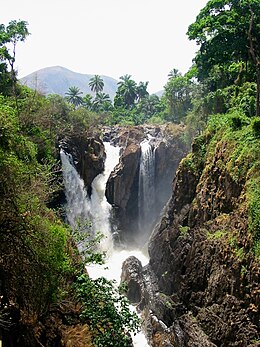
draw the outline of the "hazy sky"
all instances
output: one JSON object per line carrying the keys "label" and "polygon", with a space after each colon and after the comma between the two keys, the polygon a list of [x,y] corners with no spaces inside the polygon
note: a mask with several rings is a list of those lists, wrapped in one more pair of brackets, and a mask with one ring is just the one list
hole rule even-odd
{"label": "hazy sky", "polygon": [[149,81],[149,92],[155,92],[162,89],[166,82],[169,71],[175,68],[184,73],[189,69],[197,48],[194,42],[190,42],[186,35],[189,24],[193,23],[200,10],[205,6],[208,0],[11,0],[0,0],[0,23],[7,25],[10,20],[26,20],[31,34],[24,43],[20,43],[17,49],[16,63],[20,78],[43,67],[59,65],[80,73],[107,75],[116,79],[125,74],[130,74],[135,81]]}

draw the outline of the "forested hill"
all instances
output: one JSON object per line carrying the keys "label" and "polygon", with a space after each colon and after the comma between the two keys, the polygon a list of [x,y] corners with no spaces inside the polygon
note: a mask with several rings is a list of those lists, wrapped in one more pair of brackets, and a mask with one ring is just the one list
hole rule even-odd
{"label": "forested hill", "polygon": [[[76,86],[85,94],[87,93],[92,95],[96,94],[89,88],[89,80],[94,76],[90,74],[84,74],[75,72],[63,67],[59,66],[54,66],[52,67],[47,67],[36,71],[26,76],[21,79],[21,83],[46,95],[49,94],[58,94],[64,96],[65,94],[71,86]],[[101,76],[104,82],[104,87],[103,91],[107,94],[109,94],[110,98],[113,99],[115,95],[117,88],[117,81],[111,77],[105,76]]]}

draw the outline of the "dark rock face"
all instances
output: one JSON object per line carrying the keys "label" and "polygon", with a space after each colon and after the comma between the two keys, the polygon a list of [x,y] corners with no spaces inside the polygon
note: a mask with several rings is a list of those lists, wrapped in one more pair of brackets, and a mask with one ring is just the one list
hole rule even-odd
{"label": "dark rock face", "polygon": [[179,163],[187,151],[187,149],[180,136],[183,132],[183,128],[178,128],[178,130],[173,136],[169,131],[166,126],[158,127],[138,127],[130,127],[114,129],[114,133],[105,136],[122,148],[122,152],[119,165],[115,168],[110,177],[107,184],[106,194],[108,202],[115,207],[114,209],[119,230],[123,231],[122,240],[136,244],[143,243],[149,238],[151,230],[141,230],[138,221],[139,208],[138,208],[139,176],[141,152],[141,142],[148,137],[152,138],[151,143],[154,153],[154,184],[155,198],[152,207],[151,225],[157,222],[161,211],[167,201],[171,195],[171,190],[172,180]]}
{"label": "dark rock face", "polygon": [[106,195],[108,201],[115,209],[116,218],[119,222],[119,230],[130,230],[134,227],[132,221],[135,221],[138,214],[138,187],[139,163],[141,151],[139,144],[130,143],[123,152],[121,156],[119,165],[114,170],[111,174],[107,184]]}
{"label": "dark rock face", "polygon": [[[151,346],[169,346],[180,347],[195,346],[242,347],[259,345],[259,265],[251,252],[247,252],[252,246],[248,225],[243,182],[235,182],[225,169],[223,154],[226,148],[222,145],[217,147],[211,163],[201,162],[191,162],[189,156],[182,161],[173,184],[173,193],[165,214],[149,241],[150,264],[142,269],[138,266],[135,276],[124,276],[131,287],[131,277],[138,279],[138,290],[136,285],[132,286],[130,292],[139,291],[135,298],[140,298],[137,307],[141,310],[147,337]],[[198,155],[194,147],[193,156]],[[234,234],[237,240],[234,245]],[[222,170],[219,163],[223,166]]]}
{"label": "dark rock face", "polygon": [[128,284],[127,289],[127,293],[126,293],[128,298],[131,303],[136,304],[140,302],[142,298],[141,299],[141,294],[143,290],[142,268],[142,264],[141,263],[136,257],[132,256],[125,260],[122,266],[121,282],[125,282]]}
{"label": "dark rock face", "polygon": [[91,194],[91,184],[94,178],[99,174],[103,172],[104,168],[104,164],[106,155],[103,143],[98,137],[90,137],[86,134],[80,134],[78,137],[74,136],[63,140],[61,145],[64,150],[68,153],[72,155],[74,163],[79,174],[84,181],[86,189],[87,189],[89,194]]}

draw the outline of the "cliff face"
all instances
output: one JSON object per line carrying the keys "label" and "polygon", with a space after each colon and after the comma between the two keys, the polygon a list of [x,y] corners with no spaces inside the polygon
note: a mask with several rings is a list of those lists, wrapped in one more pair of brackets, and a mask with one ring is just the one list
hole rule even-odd
{"label": "cliff face", "polygon": [[[173,183],[173,192],[166,214],[150,239],[149,247],[150,263],[146,268],[135,267],[136,261],[130,259],[123,267],[122,279],[129,283],[129,297],[140,297],[138,304],[146,323],[145,327],[151,346],[220,346],[224,347],[235,346],[258,346],[259,316],[259,210],[257,213],[255,206],[259,206],[259,139],[253,137],[250,127],[234,131],[227,126],[226,130],[215,128],[208,131],[194,142],[192,153],[182,160]],[[138,288],[138,296],[134,296],[131,286],[134,281],[134,288]]]}
{"label": "cliff face", "polygon": [[168,126],[160,127],[139,127],[119,128],[112,136],[112,141],[122,147],[122,152],[119,165],[115,168],[110,177],[107,184],[106,194],[108,202],[114,206],[115,215],[118,225],[118,229],[123,231],[121,235],[123,241],[127,240],[128,242],[139,243],[147,240],[150,231],[148,227],[143,226],[141,230],[138,220],[139,208],[138,203],[140,191],[140,176],[139,176],[142,151],[141,144],[144,139],[149,139],[152,153],[152,160],[154,161],[153,174],[153,186],[155,198],[151,207],[152,212],[150,220],[152,224],[156,222],[163,207],[170,197],[171,186],[173,177],[180,161],[188,150],[181,137],[183,133],[183,128],[177,126],[173,129],[176,133],[172,134]]}

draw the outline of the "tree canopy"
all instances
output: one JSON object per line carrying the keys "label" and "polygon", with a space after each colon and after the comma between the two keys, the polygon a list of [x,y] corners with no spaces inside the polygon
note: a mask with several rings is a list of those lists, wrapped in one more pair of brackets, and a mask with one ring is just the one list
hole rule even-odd
{"label": "tree canopy", "polygon": [[83,94],[78,87],[74,86],[73,86],[69,88],[68,92],[66,92],[67,98],[68,101],[76,107],[77,107],[83,103],[83,98],[82,100],[81,94]]}
{"label": "tree canopy", "polygon": [[[195,58],[195,60],[198,71],[197,77],[201,81],[207,78],[213,71],[217,69],[219,73],[219,77],[211,87],[214,90],[230,85],[242,78],[243,73],[248,80],[254,75],[257,85],[257,99],[256,106],[258,116],[259,114],[260,71],[260,8],[258,0],[210,0],[205,7],[201,10],[194,23],[189,26],[188,31],[188,38],[196,41],[200,48]],[[250,68],[252,72],[250,77]]]}
{"label": "tree canopy", "polygon": [[26,39],[29,34],[28,27],[27,29],[28,23],[25,21],[21,21],[12,20],[6,27],[4,24],[0,24],[0,92],[4,94],[10,93],[10,85],[12,86],[12,90],[13,94],[16,94],[15,84],[16,82],[16,73],[14,67],[15,60],[16,56],[16,47],[18,42],[22,42]]}
{"label": "tree canopy", "polygon": [[97,95],[97,93],[102,92],[102,91],[104,87],[104,82],[100,75],[94,75],[89,81],[89,86],[91,89],[91,91],[94,91]]}

